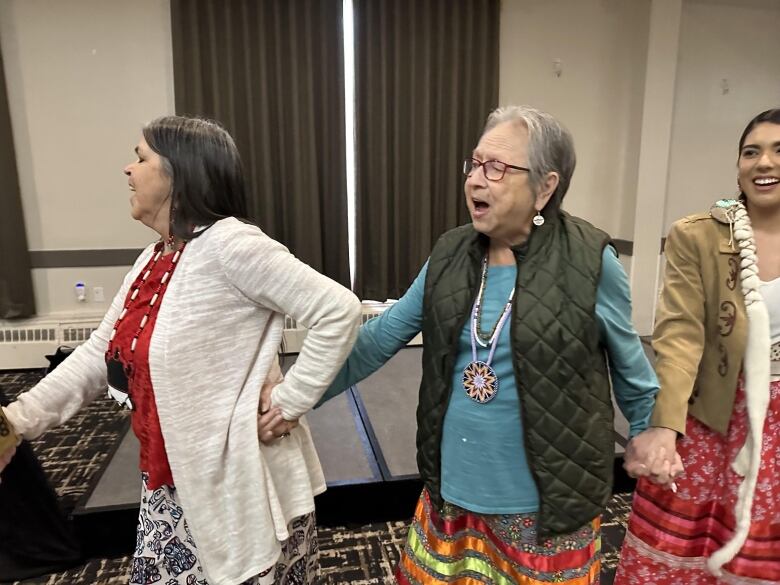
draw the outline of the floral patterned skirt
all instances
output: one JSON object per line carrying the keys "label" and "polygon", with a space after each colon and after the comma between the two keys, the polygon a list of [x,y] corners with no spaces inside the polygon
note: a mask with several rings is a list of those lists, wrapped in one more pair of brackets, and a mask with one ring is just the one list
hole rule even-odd
{"label": "floral patterned skirt", "polygon": [[419,500],[396,574],[397,582],[402,585],[441,584],[473,585],[480,584],[503,585],[536,585],[550,583],[561,583],[571,585],[593,585],[599,583],[600,561],[600,517],[572,534],[537,542],[536,529],[536,514],[490,515],[473,513],[447,502],[441,515],[434,510],[428,492],[424,490]]}
{"label": "floral patterned skirt", "polygon": [[[176,489],[166,485],[151,491],[147,486],[147,475],[143,473],[143,485],[136,548],[134,554],[129,581],[130,585],[209,585],[197,557],[197,548],[176,495]],[[288,527],[289,537],[282,545],[282,552],[276,564],[260,574],[246,581],[241,585],[313,585],[318,581],[318,548],[316,534],[315,515],[311,513],[294,519]]]}
{"label": "floral patterned skirt", "polygon": [[686,436],[678,442],[678,451],[685,467],[685,474],[677,480],[677,494],[641,479],[634,496],[633,508],[614,585],[643,585],[650,583],[657,585],[713,585],[723,583],[749,583],[753,585],[780,583],[780,380],[770,384],[770,404],[764,429],[762,457],[752,512],[752,522],[747,541],[735,558],[724,566],[724,576],[718,579],[710,574],[705,567],[706,559],[732,537],[735,524],[734,508],[741,479],[731,468],[731,463],[744,443],[748,429],[744,390],[740,382],[727,437],[720,435],[688,416]]}

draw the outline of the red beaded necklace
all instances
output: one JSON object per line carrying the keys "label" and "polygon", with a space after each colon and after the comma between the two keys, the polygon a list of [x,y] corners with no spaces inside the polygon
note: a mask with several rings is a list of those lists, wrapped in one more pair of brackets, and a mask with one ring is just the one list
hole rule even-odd
{"label": "red beaded necklace", "polygon": [[[152,311],[163,291],[167,285],[185,247],[186,241],[180,249],[173,253],[171,263],[150,300],[147,308],[131,341],[130,352],[127,362],[123,367],[119,361],[119,349],[114,347],[114,339],[120,325],[139,294],[141,288],[152,273],[157,263],[163,255],[163,242],[155,247],[155,253],[151,262],[144,271],[140,278],[137,278],[123,309],[115,323],[110,336],[106,357],[109,373],[109,395],[122,405],[132,409],[132,405],[127,389],[127,380],[132,377],[135,352],[138,339],[149,320]],[[124,380],[119,379],[119,383],[111,383],[116,381],[117,367],[124,372]]]}

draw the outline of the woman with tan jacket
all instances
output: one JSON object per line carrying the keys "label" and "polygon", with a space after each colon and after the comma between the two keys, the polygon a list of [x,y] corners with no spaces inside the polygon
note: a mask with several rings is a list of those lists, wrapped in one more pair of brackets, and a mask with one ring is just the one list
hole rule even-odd
{"label": "woman with tan jacket", "polygon": [[[652,422],[658,438],[657,450],[663,448],[670,457],[660,470],[656,461],[647,461],[638,485],[615,584],[697,585],[723,583],[780,583],[780,325],[780,108],[758,114],[748,125],[740,139],[738,161],[739,198],[719,200],[708,214],[689,216],[674,224],[665,243],[666,269],[653,342],[660,385]],[[672,454],[686,471],[669,484],[675,472]]]}

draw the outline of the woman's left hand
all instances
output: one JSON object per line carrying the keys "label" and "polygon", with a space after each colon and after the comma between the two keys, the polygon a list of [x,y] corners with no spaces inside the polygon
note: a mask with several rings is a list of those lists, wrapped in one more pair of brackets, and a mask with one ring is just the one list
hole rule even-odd
{"label": "woman's left hand", "polygon": [[288,421],[283,419],[281,411],[278,407],[273,407],[271,400],[271,392],[278,382],[266,381],[261,390],[260,410],[258,414],[258,435],[261,442],[267,445],[272,444],[276,441],[287,437],[292,429],[298,426],[298,420]]}

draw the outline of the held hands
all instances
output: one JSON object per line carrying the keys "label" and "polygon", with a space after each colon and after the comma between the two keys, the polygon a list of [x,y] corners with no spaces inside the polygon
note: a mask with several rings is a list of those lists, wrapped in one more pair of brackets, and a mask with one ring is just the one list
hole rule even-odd
{"label": "held hands", "polygon": [[279,384],[283,379],[278,364],[274,364],[268,377],[261,390],[260,407],[258,414],[258,434],[260,441],[264,444],[268,445],[272,444],[279,439],[283,439],[289,436],[291,430],[298,426],[298,420],[288,421],[284,420],[280,408],[272,406],[271,395],[273,388]]}
{"label": "held hands", "polygon": [[628,475],[635,478],[640,477],[647,477],[651,481],[676,491],[675,478],[684,472],[684,467],[676,448],[677,432],[671,429],[660,427],[652,427],[633,437],[627,445],[623,465]]}

